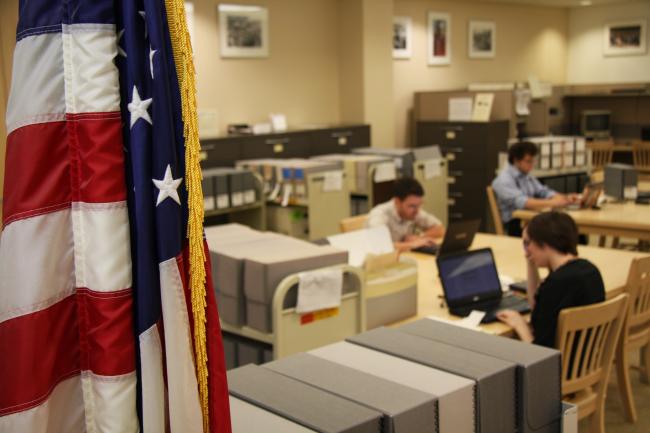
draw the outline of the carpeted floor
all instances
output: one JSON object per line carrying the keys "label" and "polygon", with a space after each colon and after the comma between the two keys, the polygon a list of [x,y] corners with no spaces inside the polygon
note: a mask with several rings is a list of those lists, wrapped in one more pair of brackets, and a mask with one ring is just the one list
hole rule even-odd
{"label": "carpeted floor", "polygon": [[[638,417],[637,424],[627,423],[622,402],[617,385],[615,370],[613,368],[606,403],[606,416],[605,420],[606,428],[606,433],[650,433],[650,386],[640,382],[638,371],[631,370],[631,379]],[[591,433],[587,422],[582,421],[579,425],[579,433]],[[631,353],[630,360],[631,364],[638,364],[638,353]]]}

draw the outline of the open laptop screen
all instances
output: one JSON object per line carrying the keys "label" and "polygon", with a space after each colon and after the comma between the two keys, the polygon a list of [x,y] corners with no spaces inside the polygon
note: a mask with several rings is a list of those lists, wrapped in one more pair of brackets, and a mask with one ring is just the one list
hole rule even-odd
{"label": "open laptop screen", "polygon": [[438,258],[437,263],[440,277],[448,305],[453,306],[464,301],[473,302],[498,296],[501,291],[500,282],[491,250],[487,248]]}

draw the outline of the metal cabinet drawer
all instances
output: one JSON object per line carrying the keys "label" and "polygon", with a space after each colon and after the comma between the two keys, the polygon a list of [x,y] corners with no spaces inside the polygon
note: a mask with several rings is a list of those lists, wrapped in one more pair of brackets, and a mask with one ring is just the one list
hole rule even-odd
{"label": "metal cabinet drawer", "polygon": [[241,143],[241,153],[243,159],[260,158],[304,158],[309,156],[309,141],[308,134],[305,133],[301,134],[273,135],[248,138]]}
{"label": "metal cabinet drawer", "polygon": [[370,128],[367,126],[358,126],[360,127],[339,128],[315,131],[311,133],[310,149],[311,155],[319,155],[335,153],[349,153],[351,148],[364,147],[370,147]]}
{"label": "metal cabinet drawer", "polygon": [[240,146],[237,143],[233,144],[230,140],[214,139],[210,140],[201,141],[201,151],[200,155],[201,161],[201,166],[204,168],[216,167],[233,166],[235,162],[241,158]]}

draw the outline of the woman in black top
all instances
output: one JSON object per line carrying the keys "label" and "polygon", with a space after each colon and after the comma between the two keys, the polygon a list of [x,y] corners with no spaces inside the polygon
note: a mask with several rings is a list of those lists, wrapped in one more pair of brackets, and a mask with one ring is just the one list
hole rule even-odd
{"label": "woman in black top", "polygon": [[[528,299],[532,309],[530,327],[519,313],[509,310],[500,311],[497,315],[499,319],[513,328],[521,340],[549,347],[554,347],[559,313],[564,308],[582,306],[604,301],[605,293],[603,281],[599,270],[589,261],[579,258],[577,253],[578,233],[575,223],[568,214],[557,212],[547,212],[535,216],[524,230],[522,238],[528,267]],[[540,282],[538,267],[546,267],[551,271],[544,281]]]}

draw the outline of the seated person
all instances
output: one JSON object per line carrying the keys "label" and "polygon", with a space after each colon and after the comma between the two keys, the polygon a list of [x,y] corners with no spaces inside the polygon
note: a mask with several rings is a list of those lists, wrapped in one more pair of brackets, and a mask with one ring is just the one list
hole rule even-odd
{"label": "seated person", "polygon": [[513,219],[512,214],[517,209],[527,209],[540,211],[548,208],[563,207],[580,199],[577,195],[567,195],[561,194],[541,184],[536,178],[529,174],[535,166],[535,158],[537,154],[537,146],[529,142],[519,142],[512,145],[508,151],[508,164],[495,179],[492,183],[505,231],[512,236],[521,236],[520,219]]}
{"label": "seated person", "polygon": [[435,245],[434,239],[444,236],[444,228],[439,219],[421,209],[424,194],[424,190],[418,181],[412,178],[400,178],[395,181],[393,198],[387,202],[375,206],[369,214],[366,226],[370,228],[384,225],[388,226],[395,248],[400,252],[422,247]]}
{"label": "seated person", "polygon": [[[575,223],[568,214],[557,212],[547,212],[535,216],[523,231],[523,241],[528,270],[527,293],[532,312],[530,326],[519,313],[511,310],[504,310],[497,313],[499,319],[513,328],[521,340],[553,348],[555,344],[558,316],[562,309],[587,305],[604,301],[605,297],[604,284],[599,270],[589,261],[579,258],[577,253],[578,233]],[[544,281],[540,281],[538,267],[547,267],[550,273]]]}

